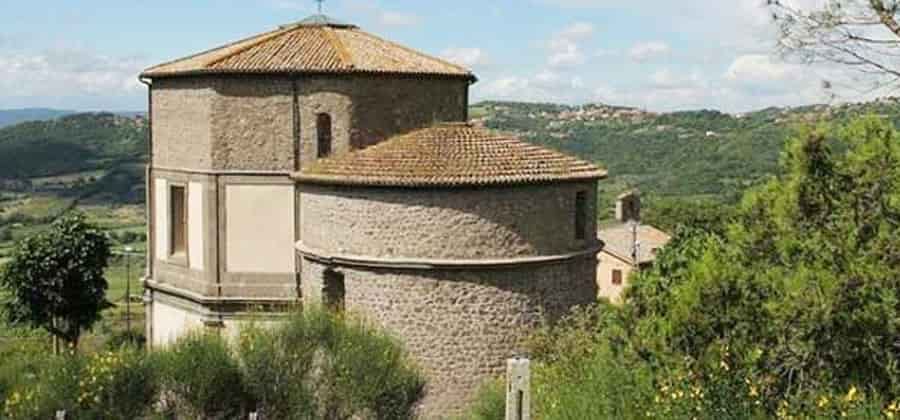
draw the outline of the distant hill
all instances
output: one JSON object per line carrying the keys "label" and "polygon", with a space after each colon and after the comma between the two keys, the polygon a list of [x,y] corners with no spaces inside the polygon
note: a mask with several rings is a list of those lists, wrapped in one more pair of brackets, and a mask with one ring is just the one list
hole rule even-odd
{"label": "distant hill", "polygon": [[26,109],[20,109],[0,110],[0,128],[28,121],[39,121],[52,119],[63,116],[74,114],[75,111],[40,108],[28,108]]}
{"label": "distant hill", "polygon": [[146,160],[148,131],[146,119],[125,117],[110,113],[88,113],[71,115],[44,121],[30,121],[11,126],[0,128],[0,190],[24,192],[53,192],[58,195],[84,197],[91,196],[101,196],[107,201],[137,202],[142,200],[143,176],[142,166]]}
{"label": "distant hill", "polygon": [[[900,125],[900,100],[883,100],[870,103],[834,106],[820,105],[795,108],[772,108],[741,114],[730,114],[709,110],[667,113],[654,113],[632,108],[597,104],[578,106],[508,102],[484,102],[472,105],[470,114],[473,120],[490,128],[513,132],[532,142],[565,151],[600,164],[609,170],[610,178],[600,184],[605,200],[626,189],[636,187],[650,197],[696,200],[733,201],[747,188],[775,174],[783,144],[797,124],[821,121],[841,121],[855,115],[870,113],[883,116]],[[31,121],[0,129],[0,191],[32,191],[82,195],[89,193],[108,201],[138,202],[142,200],[143,174],[141,167],[146,161],[147,121],[142,112],[72,114],[43,121]]]}
{"label": "distant hill", "polygon": [[773,108],[737,115],[708,110],[667,113],[654,113],[631,108],[595,104],[576,106],[506,102],[484,102],[473,105],[471,113],[474,120],[491,128],[514,132],[532,142],[562,150],[601,164],[609,170],[610,178],[600,184],[607,199],[624,189],[636,187],[651,196],[730,201],[737,198],[744,189],[774,174],[785,141],[797,126],[804,123],[841,121],[855,115],[877,114],[900,125],[900,100],[889,99],[871,103],[834,106],[820,105],[795,108]]}

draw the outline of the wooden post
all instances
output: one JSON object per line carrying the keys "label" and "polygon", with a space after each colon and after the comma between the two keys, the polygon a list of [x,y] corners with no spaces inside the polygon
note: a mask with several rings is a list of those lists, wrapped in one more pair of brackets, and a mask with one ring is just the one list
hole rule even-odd
{"label": "wooden post", "polygon": [[507,360],[507,375],[506,420],[530,420],[530,362],[528,358],[516,358]]}

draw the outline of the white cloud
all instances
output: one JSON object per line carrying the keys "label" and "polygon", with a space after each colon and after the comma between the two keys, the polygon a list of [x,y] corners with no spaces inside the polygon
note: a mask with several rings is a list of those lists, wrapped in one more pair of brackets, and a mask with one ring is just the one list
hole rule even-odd
{"label": "white cloud", "polygon": [[664,68],[654,72],[650,77],[651,87],[662,90],[687,89],[700,89],[709,87],[709,82],[702,74],[699,70],[694,70],[688,73],[674,71],[668,68]]}
{"label": "white cloud", "polygon": [[295,0],[268,0],[268,3],[273,7],[277,9],[297,11],[301,11],[311,13],[313,13],[317,11],[311,2],[302,2]]}
{"label": "white cloud", "polygon": [[629,58],[637,62],[642,62],[658,58],[667,55],[671,53],[671,48],[667,43],[660,41],[650,41],[648,42],[642,42],[634,45],[628,52]]}
{"label": "white cloud", "polygon": [[387,26],[410,26],[419,24],[421,22],[421,18],[417,15],[399,12],[387,11],[381,11],[379,14],[378,19],[381,24]]}
{"label": "white cloud", "polygon": [[478,98],[489,99],[515,100],[541,102],[578,103],[585,100],[585,82],[580,76],[568,76],[545,69],[531,76],[507,76],[488,81],[482,86],[478,86],[475,93]]}
{"label": "white cloud", "polygon": [[557,35],[560,38],[566,39],[574,42],[586,40],[592,36],[594,32],[594,28],[592,24],[581,22],[577,22],[567,27]]}
{"label": "white cloud", "polygon": [[808,68],[802,68],[796,65],[785,63],[775,60],[772,56],[760,54],[741,55],[735,59],[729,67],[724,76],[725,79],[735,82],[762,84],[769,84],[773,82],[779,82],[803,79]]}
{"label": "white cloud", "polygon": [[621,5],[620,0],[540,0],[541,3],[570,8],[590,8],[611,7]]}
{"label": "white cloud", "polygon": [[591,24],[583,22],[576,22],[563,29],[552,37],[546,44],[550,52],[547,61],[548,65],[555,68],[566,67],[571,67],[583,64],[586,60],[586,56],[582,50],[581,43],[591,38],[594,32],[594,28]]}
{"label": "white cloud", "polygon": [[487,53],[483,50],[479,48],[449,48],[440,53],[441,57],[451,62],[471,69],[472,68],[485,66],[489,64],[490,60]]}
{"label": "white cloud", "polygon": [[41,53],[19,52],[0,52],[0,89],[4,96],[15,97],[75,96],[82,95],[128,95],[140,92],[142,87],[136,78],[146,64],[139,59],[110,57],[81,49],[69,48],[49,50]]}
{"label": "white cloud", "polygon": [[[421,16],[410,13],[387,10],[384,9],[378,4],[369,0],[345,0],[342,4],[346,9],[356,14],[362,15],[381,26],[412,26],[420,24],[423,20]],[[275,0],[278,1],[295,2],[298,0]]]}

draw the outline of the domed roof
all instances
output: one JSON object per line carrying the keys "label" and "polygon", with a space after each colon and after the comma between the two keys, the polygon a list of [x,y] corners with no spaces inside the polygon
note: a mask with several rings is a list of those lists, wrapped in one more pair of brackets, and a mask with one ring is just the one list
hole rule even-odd
{"label": "domed roof", "polygon": [[466,123],[445,123],[392,138],[369,148],[319,160],[294,175],[295,180],[303,183],[410,187],[473,186],[545,183],[550,182],[597,179],[606,177],[605,171],[590,163],[564,154],[527,143],[511,136],[478,128]]}
{"label": "domed roof", "polygon": [[410,49],[360,30],[357,26],[340,22],[323,15],[314,15],[296,23],[282,26],[277,29],[194,55],[155,66],[144,71],[141,76],[149,78],[202,74],[363,74],[388,74],[457,77],[474,81],[475,77],[468,69]]}

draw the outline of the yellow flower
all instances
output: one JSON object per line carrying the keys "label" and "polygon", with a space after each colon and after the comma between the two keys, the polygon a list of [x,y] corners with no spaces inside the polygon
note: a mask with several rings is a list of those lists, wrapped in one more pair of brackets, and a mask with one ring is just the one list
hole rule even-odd
{"label": "yellow flower", "polygon": [[854,384],[849,390],[846,396],[845,395],[845,400],[849,402],[850,401],[854,401],[854,400],[857,395],[858,391],[855,385]]}
{"label": "yellow flower", "polygon": [[829,401],[828,397],[823,395],[823,396],[820,397],[817,404],[819,408],[822,408],[828,405]]}

